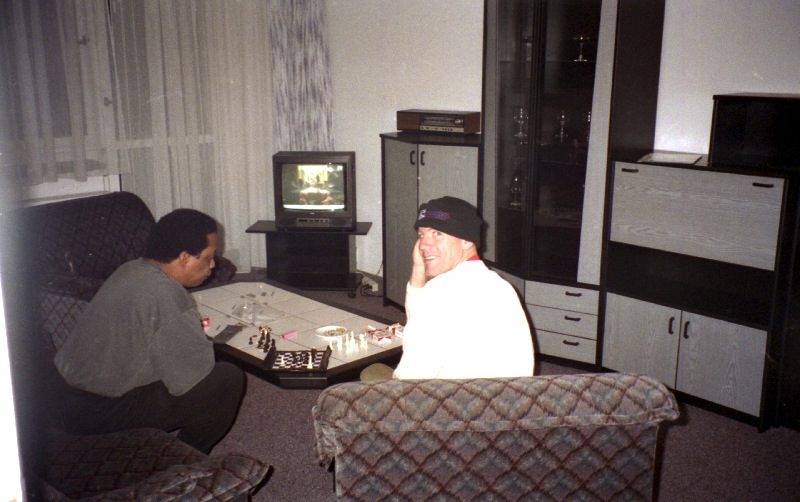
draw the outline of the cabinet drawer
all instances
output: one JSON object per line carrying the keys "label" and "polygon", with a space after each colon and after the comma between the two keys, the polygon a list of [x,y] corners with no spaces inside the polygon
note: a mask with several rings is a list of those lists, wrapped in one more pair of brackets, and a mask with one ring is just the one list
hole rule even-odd
{"label": "cabinet drawer", "polygon": [[535,336],[536,342],[536,349],[538,353],[586,363],[594,364],[596,356],[596,341],[567,335],[540,330],[536,330]]}
{"label": "cabinet drawer", "polygon": [[767,270],[774,270],[784,185],[784,179],[639,164],[616,163],[615,171],[610,239],[614,241]]}
{"label": "cabinet drawer", "polygon": [[530,304],[592,314],[598,314],[599,292],[595,290],[536,282],[526,281],[525,286],[525,303]]}
{"label": "cabinet drawer", "polygon": [[535,329],[549,331],[593,339],[597,339],[597,324],[598,318],[596,315],[551,308],[525,304],[530,315]]}

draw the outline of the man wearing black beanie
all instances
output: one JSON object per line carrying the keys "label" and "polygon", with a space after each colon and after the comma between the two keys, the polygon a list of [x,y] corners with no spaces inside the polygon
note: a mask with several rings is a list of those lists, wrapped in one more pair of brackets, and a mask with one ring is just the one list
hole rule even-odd
{"label": "man wearing black beanie", "polygon": [[483,222],[474,206],[458,198],[446,196],[421,204],[414,226],[419,236],[413,250],[413,264],[406,295],[406,311],[408,319],[404,330],[403,355],[392,377],[402,379],[455,378],[478,378],[532,376],[534,366],[534,352],[530,328],[518,295],[509,283],[487,268],[478,256]]}

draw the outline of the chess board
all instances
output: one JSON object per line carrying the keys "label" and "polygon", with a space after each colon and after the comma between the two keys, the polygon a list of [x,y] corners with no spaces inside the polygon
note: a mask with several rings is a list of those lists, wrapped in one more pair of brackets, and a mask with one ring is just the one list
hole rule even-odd
{"label": "chess board", "polygon": [[279,351],[272,347],[268,351],[265,361],[265,366],[272,371],[299,372],[326,372],[332,349],[329,347],[322,351],[314,349],[294,351]]}
{"label": "chess board", "polygon": [[[396,363],[402,352],[402,332],[380,337],[374,335],[375,329],[385,334],[393,331],[386,328],[389,320],[375,319],[346,307],[329,305],[304,296],[301,292],[266,280],[266,282],[238,282],[214,288],[193,292],[208,336],[214,339],[218,357],[234,362],[250,373],[283,387],[320,388],[342,381],[357,379],[360,369],[374,362]],[[311,355],[312,350],[315,358],[310,369],[303,354]],[[326,328],[337,326],[335,333]],[[289,363],[290,357],[295,357],[296,361]]]}

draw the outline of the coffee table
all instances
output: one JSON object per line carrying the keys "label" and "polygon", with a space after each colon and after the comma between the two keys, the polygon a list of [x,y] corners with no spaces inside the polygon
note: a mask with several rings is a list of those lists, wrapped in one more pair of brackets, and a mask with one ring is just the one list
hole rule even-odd
{"label": "coffee table", "polygon": [[[192,293],[202,316],[208,319],[207,334],[213,338],[220,334],[226,327],[239,325],[243,328],[225,343],[215,343],[215,351],[218,358],[232,362],[248,372],[283,388],[324,388],[335,383],[357,379],[362,369],[371,363],[380,362],[392,365],[397,363],[402,353],[402,336],[396,335],[379,343],[366,336],[369,327],[383,329],[392,321],[368,316],[351,309],[326,304],[303,295],[301,291],[269,281],[259,282],[236,282]],[[261,326],[269,326],[278,351],[315,350],[320,351],[331,350],[326,371],[272,370],[265,363],[266,353],[256,346]],[[338,344],[338,338],[320,335],[316,331],[325,326],[341,326],[354,334],[354,343]],[[363,342],[358,336],[365,333]]]}

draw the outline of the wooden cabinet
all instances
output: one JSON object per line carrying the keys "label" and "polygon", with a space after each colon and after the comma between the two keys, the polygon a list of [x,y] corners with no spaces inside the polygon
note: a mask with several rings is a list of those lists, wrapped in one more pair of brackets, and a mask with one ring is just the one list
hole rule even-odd
{"label": "wooden cabinet", "polygon": [[599,291],[582,288],[526,281],[525,286],[525,305],[532,321],[537,353],[591,364],[595,363],[596,355]]}
{"label": "wooden cabinet", "polygon": [[356,272],[355,237],[359,235],[366,235],[372,227],[372,222],[358,222],[353,229],[324,229],[302,228],[290,229],[278,228],[274,221],[260,220],[248,227],[246,233],[265,234],[266,252],[266,277],[297,288],[323,290],[332,289],[355,291],[363,276]]}
{"label": "wooden cabinet", "polygon": [[486,257],[501,269],[527,280],[599,285],[606,172],[609,154],[618,159],[636,159],[653,148],[664,6],[663,0],[642,1],[618,0],[487,0],[485,42],[483,184],[484,218],[488,222]]}
{"label": "wooden cabinet", "polygon": [[410,270],[412,249],[417,236],[413,226],[419,204],[446,195],[460,198],[478,206],[478,167],[480,135],[463,136],[436,134],[388,133],[382,135],[383,222],[384,284],[384,300],[403,306],[405,299],[405,290]]}
{"label": "wooden cabinet", "polygon": [[780,261],[780,239],[787,185],[785,177],[750,172],[710,169],[706,166],[673,166],[617,162],[612,172],[605,275],[605,316],[602,346],[602,365],[610,369],[648,374],[679,391],[760,418],[768,409],[769,377],[776,369],[769,366],[770,332],[781,321],[774,316],[781,288],[777,268]]}
{"label": "wooden cabinet", "polygon": [[617,371],[638,373],[653,376],[671,388],[754,416],[760,416],[767,333],[762,330],[610,293],[606,296],[606,319],[603,344],[603,366]]}

